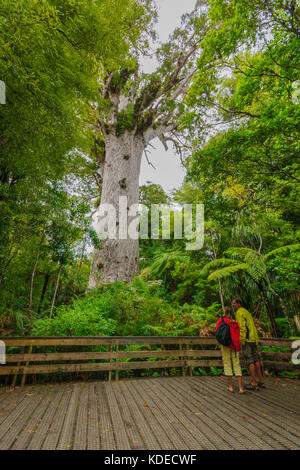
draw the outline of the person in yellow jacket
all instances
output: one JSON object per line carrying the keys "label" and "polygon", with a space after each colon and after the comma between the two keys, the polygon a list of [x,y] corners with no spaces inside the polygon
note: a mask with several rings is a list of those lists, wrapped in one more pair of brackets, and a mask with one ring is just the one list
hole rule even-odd
{"label": "person in yellow jacket", "polygon": [[[257,331],[252,316],[249,311],[242,307],[242,301],[238,298],[232,299],[232,307],[234,308],[236,321],[239,323],[240,331],[240,340],[242,355],[248,367],[251,378],[251,383],[247,386],[245,386],[246,389],[255,391],[259,390],[259,387],[263,388],[265,387],[263,380],[257,344],[259,340]],[[257,373],[258,381],[256,379],[256,375]]]}

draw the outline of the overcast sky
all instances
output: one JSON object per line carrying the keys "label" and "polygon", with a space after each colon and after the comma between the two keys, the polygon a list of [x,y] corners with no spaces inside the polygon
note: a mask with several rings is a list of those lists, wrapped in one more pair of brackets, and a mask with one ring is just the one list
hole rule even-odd
{"label": "overcast sky", "polygon": [[[148,149],[151,153],[149,157],[152,164],[154,165],[155,169],[147,163],[145,155],[143,155],[140,178],[140,185],[145,184],[147,180],[162,186],[165,191],[169,192],[180,186],[183,181],[185,171],[180,162],[180,158],[170,146],[169,150],[166,152],[161,142],[157,138],[151,142],[155,149],[149,146]],[[157,0],[159,7],[159,20],[156,28],[159,35],[160,41],[165,42],[174,28],[180,25],[180,21],[181,15],[192,10],[195,4],[195,0]],[[155,61],[149,61],[144,65],[144,71],[149,73],[155,70]]]}

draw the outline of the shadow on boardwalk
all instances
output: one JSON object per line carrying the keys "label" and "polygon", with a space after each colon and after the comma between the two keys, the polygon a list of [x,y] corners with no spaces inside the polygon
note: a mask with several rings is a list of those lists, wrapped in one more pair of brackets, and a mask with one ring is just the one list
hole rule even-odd
{"label": "shadow on boardwalk", "polygon": [[115,383],[99,382],[26,386],[14,389],[5,388],[0,390],[0,449],[155,449],[271,449],[300,449],[300,384],[296,381],[287,381],[283,379],[270,379],[266,380],[267,388],[258,392],[248,392],[247,395],[230,394],[226,390],[226,384],[223,377],[176,377],[170,378],[139,379]]}

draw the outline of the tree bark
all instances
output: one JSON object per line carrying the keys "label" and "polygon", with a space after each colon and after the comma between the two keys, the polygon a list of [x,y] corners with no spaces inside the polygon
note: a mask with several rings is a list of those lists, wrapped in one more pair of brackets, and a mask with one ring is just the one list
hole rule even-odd
{"label": "tree bark", "polygon": [[[145,147],[145,142],[142,135],[138,135],[133,132],[126,131],[124,134],[119,135],[107,134],[105,140],[105,158],[102,188],[100,205],[97,212],[97,232],[101,239],[100,214],[103,209],[105,204],[109,204],[115,208],[116,212],[116,234],[115,239],[105,239],[102,243],[103,248],[94,252],[93,259],[88,288],[92,289],[97,287],[101,284],[107,284],[117,281],[130,282],[139,271],[139,244],[138,239],[131,239],[128,235],[126,240],[121,238],[119,232],[120,223],[119,216],[119,198],[122,196],[127,196],[127,207],[124,208],[128,212],[130,207],[134,204],[138,204],[139,198],[139,178],[142,155]],[[128,227],[135,217],[128,215],[127,221]]]}
{"label": "tree bark", "polygon": [[37,313],[39,316],[42,307],[46,291],[50,277],[50,274],[48,273],[45,274],[44,282],[41,295],[39,304],[38,308]]}
{"label": "tree bark", "polygon": [[295,314],[294,319],[298,332],[300,332],[300,316],[296,315]]}
{"label": "tree bark", "polygon": [[45,234],[43,231],[41,238],[38,248],[37,253],[36,259],[32,273],[31,279],[30,294],[28,309],[31,314],[32,309],[33,295],[33,289],[35,276],[36,270],[38,263],[39,260],[41,247],[45,238]]}
{"label": "tree bark", "polygon": [[[222,287],[221,279],[218,277],[219,294],[222,308],[224,315],[225,313],[225,307],[223,294]],[[211,242],[213,250],[214,260],[218,259],[217,258],[217,255],[215,247],[213,240],[213,235],[211,235]]]}
{"label": "tree bark", "polygon": [[58,287],[59,283],[60,276],[62,268],[62,266],[60,263],[56,282],[54,294],[52,300],[51,308],[50,313],[50,318],[52,318],[55,302],[57,294]]}

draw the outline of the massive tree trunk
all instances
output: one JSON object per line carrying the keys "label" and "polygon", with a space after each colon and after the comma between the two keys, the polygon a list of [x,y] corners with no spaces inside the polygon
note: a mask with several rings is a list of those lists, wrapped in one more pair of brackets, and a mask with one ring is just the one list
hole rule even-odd
{"label": "massive tree trunk", "polygon": [[[130,239],[128,235],[126,240],[123,234],[120,238],[119,229],[119,208],[120,197],[127,196],[127,203],[124,209],[128,212],[130,207],[134,204],[138,204],[139,190],[139,179],[141,160],[143,152],[145,146],[143,136],[133,134],[135,133],[127,131],[119,136],[108,134],[105,139],[105,158],[102,187],[101,200],[97,215],[98,219],[97,226],[97,233],[101,236],[100,230],[101,226],[99,213],[103,213],[104,204],[110,204],[116,209],[116,234],[115,239],[107,239],[102,242],[103,248],[94,252],[92,265],[88,288],[91,289],[96,287],[100,284],[105,284],[117,281],[130,282],[134,276],[138,274],[139,270],[139,244],[138,239]],[[134,215],[127,215],[128,227],[135,217]]]}
{"label": "massive tree trunk", "polygon": [[[177,124],[184,111],[182,101],[187,93],[190,82],[197,69],[197,59],[199,46],[208,30],[207,12],[202,9],[202,2],[189,14],[185,15],[180,31],[176,29],[173,36],[164,48],[158,49],[159,63],[157,70],[152,74],[145,74],[140,71],[135,55],[118,70],[106,70],[99,84],[100,101],[96,105],[91,114],[95,131],[95,145],[92,150],[92,154],[100,169],[93,174],[101,193],[101,198],[98,214],[102,219],[98,222],[97,233],[105,232],[103,211],[108,203],[114,207],[108,212],[116,212],[116,225],[119,221],[119,203],[119,198],[127,197],[127,208],[138,203],[139,175],[142,155],[150,141],[158,137],[167,149],[167,140],[178,146]],[[138,237],[119,236],[119,228],[123,225],[120,220],[115,239],[109,238],[102,242],[104,248],[95,250],[88,288],[93,289],[99,285],[119,281],[130,282],[139,271],[139,252]],[[137,216],[128,214],[128,225],[137,221]]]}

